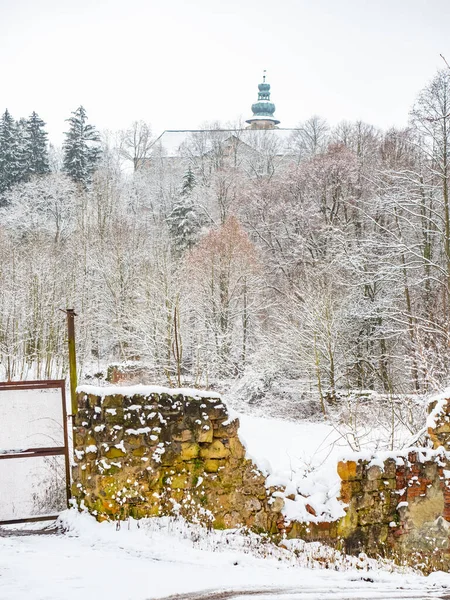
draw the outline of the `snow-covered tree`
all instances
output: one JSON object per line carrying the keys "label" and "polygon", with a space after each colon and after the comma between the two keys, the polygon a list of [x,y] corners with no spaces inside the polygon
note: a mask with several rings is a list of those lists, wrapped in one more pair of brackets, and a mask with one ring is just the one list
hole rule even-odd
{"label": "snow-covered tree", "polygon": [[203,343],[209,350],[204,358],[213,372],[225,375],[242,369],[246,364],[254,336],[254,330],[256,326],[256,316],[261,307],[261,300],[255,299],[260,289],[260,278],[257,251],[236,217],[230,217],[223,226],[210,231],[191,252],[188,258],[188,268],[192,298],[198,317],[198,324],[195,328],[195,335],[199,338],[204,331]]}
{"label": "snow-covered tree", "polygon": [[92,175],[95,170],[100,157],[101,152],[99,147],[100,137],[94,126],[87,123],[87,114],[82,105],[76,111],[72,112],[72,117],[66,120],[70,123],[69,131],[65,132],[66,139],[63,145],[64,157],[64,170],[71,178],[71,179],[85,188],[90,184]]}
{"label": "snow-covered tree", "polygon": [[142,121],[134,121],[131,128],[121,132],[120,151],[122,157],[132,162],[134,171],[137,171],[142,165],[144,160],[148,158],[153,141],[151,129],[150,125]]}
{"label": "snow-covered tree", "polygon": [[11,115],[6,109],[0,120],[0,194],[2,194],[16,184],[23,180],[25,174],[24,153],[21,133],[21,129]]}
{"label": "snow-covered tree", "polygon": [[[180,149],[179,161],[166,158],[163,152],[131,176],[124,177],[120,167],[125,138],[104,138],[102,160],[94,167],[98,137],[81,108],[72,115],[64,149],[64,176],[45,175],[22,180],[23,142],[30,143],[30,133],[23,121],[16,123],[7,112],[2,121],[0,178],[8,204],[0,212],[0,368],[8,364],[8,374],[19,375],[34,360],[43,374],[61,363],[63,334],[55,325],[57,307],[70,304],[78,308],[79,360],[83,361],[139,358],[153,367],[155,379],[191,378],[198,383],[236,376],[269,365],[271,375],[293,378],[325,403],[345,390],[370,388],[385,393],[420,392],[443,384],[450,375],[449,273],[450,267],[449,150],[450,146],[449,81],[442,73],[419,95],[408,130],[381,132],[366,122],[342,123],[329,132],[327,124],[316,117],[305,122],[286,155],[281,156],[270,131],[249,148],[240,138],[243,132],[197,131]],[[136,127],[127,147],[132,159],[144,158],[148,148],[144,128]],[[51,151],[51,171],[61,170],[61,158]],[[79,188],[89,185],[89,194],[79,194]]]}
{"label": "snow-covered tree", "polygon": [[196,179],[190,165],[187,171],[183,178],[183,182],[182,186],[181,195],[187,196],[191,195],[196,185]]}
{"label": "snow-covered tree", "polygon": [[291,143],[299,157],[300,158],[311,157],[327,149],[329,130],[329,126],[325,120],[316,115],[297,126],[296,132],[292,135]]}
{"label": "snow-covered tree", "polygon": [[200,218],[193,199],[192,193],[196,184],[195,176],[190,167],[183,178],[182,190],[178,198],[175,202],[172,210],[167,219],[169,229],[173,242],[173,246],[176,252],[180,254],[194,245],[197,239],[200,227]]}
{"label": "snow-covered tree", "polygon": [[446,286],[447,304],[450,297],[450,71],[446,69],[439,72],[430,83],[421,92],[413,108],[411,115],[412,124],[419,137],[419,143],[424,156],[425,167],[430,176],[430,183],[434,189],[435,204],[441,215],[443,226],[441,230],[442,235],[439,240],[443,251],[444,265],[447,277]]}
{"label": "snow-covered tree", "polygon": [[74,219],[76,212],[76,186],[66,175],[54,173],[44,177],[33,177],[30,181],[16,185],[6,195],[8,207],[3,210],[2,221],[3,225],[22,238],[29,236],[33,237],[48,234],[56,244],[65,239],[74,228]]}
{"label": "snow-covered tree", "polygon": [[47,136],[45,129],[45,122],[39,117],[37,113],[33,111],[26,123],[25,149],[27,164],[27,175],[42,175],[50,173]]}

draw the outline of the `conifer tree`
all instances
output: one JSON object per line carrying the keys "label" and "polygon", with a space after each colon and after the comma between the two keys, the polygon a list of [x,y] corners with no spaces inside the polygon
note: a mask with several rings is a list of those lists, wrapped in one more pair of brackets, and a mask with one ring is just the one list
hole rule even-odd
{"label": "conifer tree", "polygon": [[195,208],[195,205],[192,196],[192,192],[196,184],[195,176],[190,167],[184,176],[181,192],[179,197],[174,204],[172,211],[167,219],[169,230],[173,240],[173,245],[177,253],[182,254],[185,250],[189,249],[195,244],[200,226],[200,220]]}
{"label": "conifer tree", "polygon": [[33,111],[26,124],[25,152],[27,163],[27,175],[41,175],[50,173],[47,139],[47,134],[44,128],[46,123]]}
{"label": "conifer tree", "polygon": [[100,137],[94,126],[87,123],[87,113],[81,105],[76,111],[72,112],[72,117],[66,120],[70,123],[69,131],[65,133],[66,139],[63,145],[64,158],[63,161],[64,171],[70,176],[72,180],[80,184],[85,188],[89,185],[94,171],[99,160],[101,152],[99,146]]}
{"label": "conifer tree", "polygon": [[17,155],[18,175],[16,183],[17,183],[29,180],[29,160],[27,142],[28,135],[27,130],[27,120],[21,117],[16,123],[16,137]]}
{"label": "conifer tree", "polygon": [[2,194],[16,184],[23,180],[25,173],[25,167],[23,147],[20,133],[21,129],[15,121],[7,109],[6,109],[0,120],[0,194]]}
{"label": "conifer tree", "polygon": [[190,166],[189,166],[187,171],[183,178],[183,182],[182,186],[181,195],[182,195],[186,196],[191,194],[196,184],[196,181],[195,176]]}

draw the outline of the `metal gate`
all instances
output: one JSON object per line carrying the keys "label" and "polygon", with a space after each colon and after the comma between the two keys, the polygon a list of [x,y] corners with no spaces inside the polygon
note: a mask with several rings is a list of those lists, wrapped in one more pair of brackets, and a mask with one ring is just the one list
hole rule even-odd
{"label": "metal gate", "polygon": [[65,380],[44,380],[0,383],[0,525],[55,519],[59,511],[67,507],[70,496],[70,472],[65,385]]}

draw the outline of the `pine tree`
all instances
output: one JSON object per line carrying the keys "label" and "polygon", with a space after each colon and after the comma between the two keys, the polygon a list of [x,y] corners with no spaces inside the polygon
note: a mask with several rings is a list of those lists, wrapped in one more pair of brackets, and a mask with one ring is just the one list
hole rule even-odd
{"label": "pine tree", "polygon": [[187,171],[183,178],[183,183],[181,193],[181,195],[190,195],[192,192],[196,184],[196,181],[195,176],[190,166],[189,166]]}
{"label": "pine tree", "polygon": [[89,185],[94,171],[99,160],[101,151],[98,144],[100,137],[94,126],[87,123],[87,116],[84,108],[81,105],[76,111],[72,112],[73,116],[66,120],[70,123],[69,131],[65,133],[66,139],[63,145],[64,158],[63,161],[64,171],[70,176],[72,180],[80,184],[85,188]]}
{"label": "pine tree", "polygon": [[25,175],[25,164],[21,132],[21,128],[15,121],[7,109],[6,109],[0,120],[0,194],[2,194],[7,190],[24,179]]}
{"label": "pine tree", "polygon": [[191,248],[196,242],[200,225],[200,220],[195,208],[195,205],[192,198],[192,192],[196,184],[195,176],[190,167],[189,168],[183,179],[183,183],[180,195],[174,205],[171,213],[167,219],[169,230],[173,240],[173,245],[176,252],[181,254],[186,250]]}
{"label": "pine tree", "polygon": [[27,143],[28,136],[27,127],[27,119],[21,118],[16,123],[16,136],[17,158],[17,170],[18,174],[16,183],[24,182],[29,180],[29,169],[28,171],[29,157]]}
{"label": "pine tree", "polygon": [[26,124],[25,150],[27,162],[27,175],[41,175],[50,173],[47,139],[47,134],[44,128],[46,123],[33,111]]}

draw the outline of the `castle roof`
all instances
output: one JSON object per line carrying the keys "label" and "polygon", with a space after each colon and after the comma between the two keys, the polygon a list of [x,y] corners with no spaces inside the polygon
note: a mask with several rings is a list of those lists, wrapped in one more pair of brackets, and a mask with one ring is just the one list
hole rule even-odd
{"label": "castle roof", "polygon": [[222,129],[200,130],[166,130],[157,138],[152,147],[152,152],[168,158],[180,157],[189,153],[195,155],[206,154],[214,149],[215,144],[233,141],[244,144],[256,151],[260,152],[264,149],[277,156],[293,155],[294,138],[299,129],[287,129],[279,128],[277,129]]}

